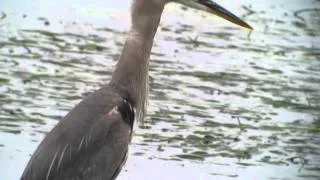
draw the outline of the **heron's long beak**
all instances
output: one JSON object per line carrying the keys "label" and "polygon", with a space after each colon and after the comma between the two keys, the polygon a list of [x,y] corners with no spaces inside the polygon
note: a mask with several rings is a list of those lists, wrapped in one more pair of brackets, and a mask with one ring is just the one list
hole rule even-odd
{"label": "heron's long beak", "polygon": [[209,12],[210,13],[212,13],[229,21],[238,25],[249,29],[254,29],[248,24],[232,13],[216,3],[214,1],[210,0],[176,0],[180,3],[190,7],[193,8]]}

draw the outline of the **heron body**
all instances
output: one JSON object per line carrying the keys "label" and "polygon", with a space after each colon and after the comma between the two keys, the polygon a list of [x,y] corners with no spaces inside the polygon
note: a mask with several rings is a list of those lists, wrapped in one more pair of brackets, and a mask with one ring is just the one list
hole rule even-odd
{"label": "heron body", "polygon": [[127,93],[122,93],[116,88],[109,86],[105,86],[82,101],[69,113],[68,113],[46,137],[41,143],[31,159],[21,179],[43,180],[48,179],[52,180],[75,179],[111,179],[115,178],[119,170],[127,155],[128,145],[131,139],[132,127],[134,119],[134,113],[131,100]]}
{"label": "heron body", "polygon": [[31,158],[22,175],[21,180],[107,180],[116,178],[127,158],[128,146],[131,140],[134,121],[143,121],[146,110],[148,95],[148,77],[149,59],[155,33],[156,33],[165,4],[172,1],[181,3],[188,6],[213,13],[239,25],[244,27],[251,28],[249,25],[242,21],[234,15],[215,3],[209,0],[133,0],[131,12],[132,24],[120,57],[117,64],[109,84],[96,91],[84,99],[77,105],[51,130],[40,144]]}

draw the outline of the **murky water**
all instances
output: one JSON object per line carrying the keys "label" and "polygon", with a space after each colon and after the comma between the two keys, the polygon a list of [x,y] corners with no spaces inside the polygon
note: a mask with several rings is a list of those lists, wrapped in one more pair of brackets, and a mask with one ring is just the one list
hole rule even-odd
{"label": "murky water", "polygon": [[[135,132],[127,164],[118,179],[320,179],[320,8],[319,0],[304,0],[262,1],[244,0],[237,3],[233,1],[218,1],[243,18],[256,29],[251,33],[210,15],[173,4],[167,7],[157,34],[150,62],[150,100],[146,124]],[[31,1],[5,0],[0,3],[0,175],[0,180],[11,180],[18,179],[31,155],[45,134],[78,102],[88,94],[109,81],[112,70],[122,48],[129,20],[127,14],[129,4],[126,0],[116,1],[53,1],[35,0]]]}

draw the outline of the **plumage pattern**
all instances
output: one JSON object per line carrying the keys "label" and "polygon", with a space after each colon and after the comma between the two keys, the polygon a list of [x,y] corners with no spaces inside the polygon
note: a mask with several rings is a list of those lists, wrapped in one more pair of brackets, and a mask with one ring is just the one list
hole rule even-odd
{"label": "plumage pattern", "polygon": [[69,113],[57,125],[46,137],[42,142],[32,157],[23,174],[21,180],[87,180],[114,179],[119,172],[127,156],[128,145],[131,139],[132,130],[134,118],[134,110],[131,104],[130,99],[126,93],[121,93],[116,87],[106,86],[85,99],[81,102]]}

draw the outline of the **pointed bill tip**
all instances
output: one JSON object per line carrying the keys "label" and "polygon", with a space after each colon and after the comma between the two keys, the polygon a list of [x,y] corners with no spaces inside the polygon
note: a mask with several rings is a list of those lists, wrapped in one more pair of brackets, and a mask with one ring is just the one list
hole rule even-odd
{"label": "pointed bill tip", "polygon": [[[211,0],[197,0],[198,5],[201,5],[196,7],[199,9],[201,9],[216,15],[233,23],[250,30],[253,30],[253,28],[247,23],[223,7]],[[203,8],[200,7],[202,6]]]}

